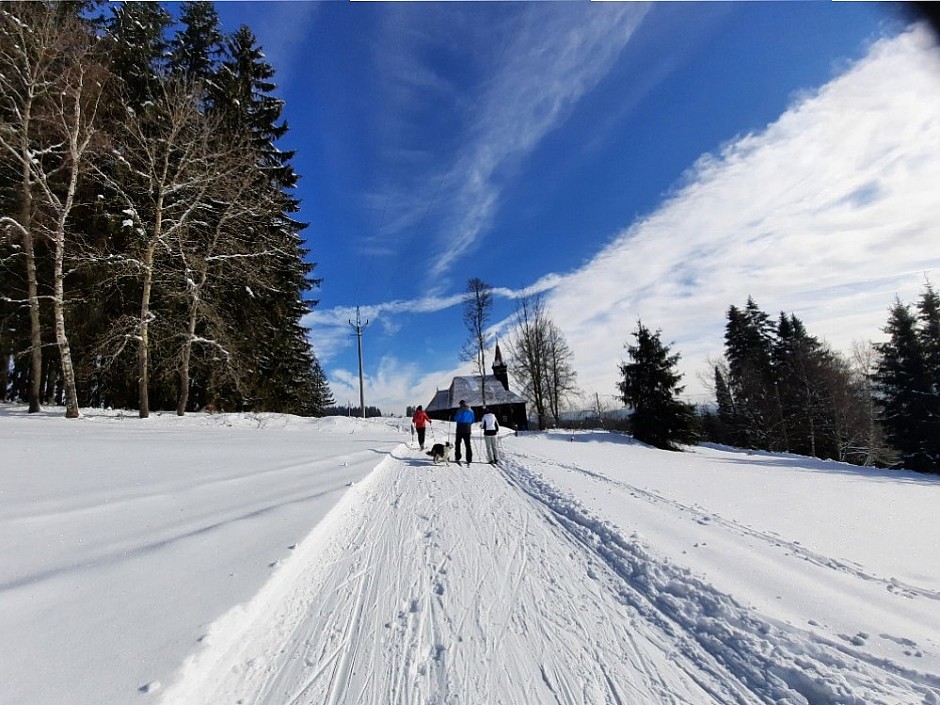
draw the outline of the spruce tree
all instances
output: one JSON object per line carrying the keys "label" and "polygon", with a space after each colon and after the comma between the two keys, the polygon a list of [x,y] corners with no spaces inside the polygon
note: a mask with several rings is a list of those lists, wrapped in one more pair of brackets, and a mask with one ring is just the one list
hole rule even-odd
{"label": "spruce tree", "polygon": [[108,47],[113,71],[124,83],[124,100],[130,108],[135,110],[160,96],[159,85],[167,70],[168,48],[166,33],[172,23],[172,18],[160,4],[148,2],[119,3],[113,8],[111,17],[106,23]]}
{"label": "spruce tree", "polygon": [[728,383],[737,408],[735,434],[743,446],[754,448],[769,448],[772,426],[779,417],[773,385],[772,351],[773,347],[774,325],[750,296],[743,311],[734,306],[729,307],[725,338],[729,375]]}
{"label": "spruce tree", "polygon": [[713,429],[716,436],[714,440],[720,443],[735,445],[740,443],[737,431],[739,424],[733,397],[725,376],[719,366],[715,364],[714,369],[715,388],[717,407],[717,423],[713,424]]}
{"label": "spruce tree", "polygon": [[831,426],[825,400],[829,397],[828,386],[835,368],[832,355],[816,338],[808,334],[802,321],[793,314],[787,315],[781,312],[778,320],[772,354],[774,395],[777,408],[777,424],[771,437],[773,449],[821,457],[832,457],[835,452],[832,441]]}
{"label": "spruce tree", "polygon": [[924,450],[927,461],[935,472],[940,472],[940,296],[928,282],[917,306],[919,324],[918,337],[925,360],[928,387],[925,402],[926,409],[923,421],[925,444]]}
{"label": "spruce tree", "polygon": [[917,329],[917,321],[908,306],[897,300],[891,309],[885,331],[890,338],[887,342],[876,346],[880,355],[874,377],[881,413],[881,420],[889,440],[899,452],[903,466],[920,471],[937,471],[938,467],[930,448],[932,443],[928,436],[931,429],[930,409],[933,386],[922,336]]}
{"label": "spruce tree", "polygon": [[685,387],[680,386],[681,374],[675,370],[680,354],[670,354],[670,347],[662,344],[659,331],[652,333],[638,320],[637,329],[633,334],[637,344],[627,346],[630,361],[620,364],[622,381],[617,385],[624,403],[634,409],[631,419],[631,427],[634,438],[659,448],[678,451],[678,443],[691,442],[694,437],[693,431],[694,415],[692,407],[676,398]]}
{"label": "spruce tree", "polygon": [[270,284],[256,290],[235,284],[224,293],[231,319],[237,325],[246,318],[251,319],[251,326],[239,326],[247,335],[242,353],[250,358],[251,377],[241,389],[249,406],[267,410],[289,410],[295,413],[319,413],[318,409],[310,409],[310,400],[319,397],[315,360],[302,319],[316,302],[306,295],[320,282],[310,277],[314,265],[305,260],[308,254],[298,234],[307,226],[292,217],[300,208],[292,193],[298,178],[291,163],[293,151],[279,149],[275,143],[287,133],[288,126],[281,118],[283,102],[271,94],[275,89],[273,67],[267,63],[253,33],[244,25],[226,40],[226,57],[209,94],[215,108],[224,118],[228,129],[240,134],[247,134],[256,150],[257,166],[262,177],[258,192],[264,192],[264,209],[258,213],[254,227],[269,253],[264,262]]}
{"label": "spruce tree", "polygon": [[189,82],[207,84],[207,90],[217,76],[224,51],[223,43],[224,37],[219,25],[218,14],[212,2],[183,2],[181,6],[180,23],[183,27],[177,31],[169,47],[170,58],[169,65],[170,71],[181,75]]}

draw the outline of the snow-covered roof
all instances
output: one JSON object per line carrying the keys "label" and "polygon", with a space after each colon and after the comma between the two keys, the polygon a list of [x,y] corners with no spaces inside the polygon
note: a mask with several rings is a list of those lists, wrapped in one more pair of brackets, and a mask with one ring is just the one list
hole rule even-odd
{"label": "snow-covered roof", "polygon": [[459,401],[464,400],[470,407],[480,407],[484,405],[483,396],[483,386],[485,382],[485,404],[490,405],[495,405],[525,403],[524,399],[517,394],[504,388],[502,384],[496,377],[489,375],[484,378],[478,376],[462,376],[454,377],[449,389],[437,391],[433,399],[426,407],[427,412],[455,409],[459,406]]}

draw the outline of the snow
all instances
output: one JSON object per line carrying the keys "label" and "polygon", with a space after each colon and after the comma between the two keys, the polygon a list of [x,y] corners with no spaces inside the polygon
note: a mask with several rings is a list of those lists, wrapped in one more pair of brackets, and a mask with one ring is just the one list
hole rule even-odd
{"label": "snow", "polygon": [[[504,435],[501,465],[437,466],[415,448],[407,419],[311,419],[269,414],[155,414],[144,420],[125,412],[85,410],[79,420],[64,420],[60,408],[29,415],[21,405],[0,407],[0,702],[107,705],[134,702],[168,705],[206,703],[595,703],[940,704],[940,478],[795,457],[699,446],[681,454],[654,450],[623,436],[595,432]],[[439,440],[448,424],[431,427]]]}

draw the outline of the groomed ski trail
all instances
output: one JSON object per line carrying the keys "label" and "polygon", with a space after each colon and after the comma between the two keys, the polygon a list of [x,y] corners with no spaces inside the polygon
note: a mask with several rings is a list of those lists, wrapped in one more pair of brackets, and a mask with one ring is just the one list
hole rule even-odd
{"label": "groomed ski trail", "polygon": [[160,704],[233,703],[241,705],[517,704],[708,704],[905,702],[892,696],[911,695],[909,702],[929,702],[936,684],[857,662],[843,652],[801,642],[799,633],[780,636],[777,629],[677,568],[663,565],[544,482],[511,453],[504,453],[502,467],[431,465],[426,456],[402,445],[350,491],[247,606],[232,611],[213,625],[201,651],[189,659],[176,683],[165,692]]}

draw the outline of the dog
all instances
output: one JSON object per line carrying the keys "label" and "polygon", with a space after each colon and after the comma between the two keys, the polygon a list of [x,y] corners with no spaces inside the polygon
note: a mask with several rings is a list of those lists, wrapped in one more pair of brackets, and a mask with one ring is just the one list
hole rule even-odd
{"label": "dog", "polygon": [[449,466],[450,456],[453,445],[449,441],[445,443],[436,443],[432,445],[431,450],[427,452],[428,456],[432,457],[433,464],[438,464],[442,461]]}

